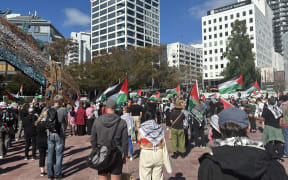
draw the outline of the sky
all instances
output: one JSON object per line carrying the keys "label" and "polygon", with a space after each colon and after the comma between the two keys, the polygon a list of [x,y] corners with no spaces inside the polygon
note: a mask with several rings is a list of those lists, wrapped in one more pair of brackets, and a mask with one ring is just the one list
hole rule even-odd
{"label": "sky", "polygon": [[[186,44],[197,43],[201,42],[201,17],[206,15],[207,11],[219,7],[236,2],[238,0],[160,0],[160,40],[162,44],[166,44],[170,43],[179,42]],[[38,15],[49,21],[66,37],[70,37],[70,33],[83,31],[88,32],[90,31],[90,0],[1,0],[1,5],[0,10],[4,10],[7,8],[11,9],[13,13],[21,14],[27,16],[29,13],[34,14],[36,10]]]}

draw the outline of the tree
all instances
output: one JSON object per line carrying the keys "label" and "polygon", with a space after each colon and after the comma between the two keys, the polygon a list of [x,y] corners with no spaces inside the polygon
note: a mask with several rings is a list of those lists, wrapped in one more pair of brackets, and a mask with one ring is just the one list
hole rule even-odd
{"label": "tree", "polygon": [[151,86],[152,76],[155,81],[155,88],[162,88],[176,84],[177,77],[173,68],[168,67],[167,63],[161,62],[159,67],[159,63],[161,55],[162,47],[149,47],[145,48],[138,48],[136,49],[132,48],[128,50],[113,49],[111,53],[101,54],[101,56],[95,56],[91,63],[87,63],[79,65],[73,65],[68,67],[66,71],[70,74],[79,85],[81,89],[88,91],[98,89],[96,90],[101,91],[110,86],[118,82],[126,77],[128,78],[129,89],[135,90],[133,89],[145,88]]}
{"label": "tree", "polygon": [[230,79],[234,77],[239,77],[242,73],[243,75],[243,86],[246,88],[253,82],[257,79],[258,82],[260,82],[261,76],[259,71],[255,66],[255,55],[252,51],[253,46],[247,34],[247,29],[246,24],[242,21],[237,20],[233,23],[231,36],[228,38],[228,42],[226,52],[222,55],[227,58],[229,62],[228,62],[227,66],[222,73],[222,76],[223,74],[225,80]]}
{"label": "tree", "polygon": [[22,84],[23,86],[23,95],[28,96],[35,96],[36,94],[40,94],[40,85],[34,81],[23,74],[19,72],[17,74],[13,76],[10,82],[8,82],[7,86],[5,86],[6,91],[13,92],[11,93],[17,94],[19,91]]}
{"label": "tree", "polygon": [[51,42],[49,47],[48,49],[48,53],[51,57],[51,59],[57,62],[61,62],[62,66],[65,62],[65,57],[68,53],[71,47],[72,43],[71,39],[67,38],[63,38],[63,39],[55,41],[56,42]]}

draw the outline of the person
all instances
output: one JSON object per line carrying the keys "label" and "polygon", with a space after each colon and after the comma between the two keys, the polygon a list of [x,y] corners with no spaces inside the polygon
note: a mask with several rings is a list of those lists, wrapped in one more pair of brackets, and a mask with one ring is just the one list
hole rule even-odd
{"label": "person", "polygon": [[253,98],[250,98],[248,102],[247,100],[247,104],[245,104],[246,112],[247,112],[250,124],[250,132],[252,133],[256,133],[256,121],[254,115],[255,117],[256,107],[255,102]]}
{"label": "person", "polygon": [[32,142],[32,160],[35,160],[36,158],[36,128],[34,124],[37,119],[37,117],[34,113],[34,110],[31,106],[28,110],[28,114],[23,120],[23,124],[25,140],[25,160],[28,160],[29,158],[29,149]]}
{"label": "person", "polygon": [[196,148],[197,147],[205,146],[205,141],[204,128],[205,124],[204,117],[204,112],[200,103],[199,104],[199,100],[195,100],[195,105],[192,109],[191,111],[192,119],[192,123],[193,135]]}
{"label": "person", "polygon": [[123,116],[122,114],[121,119],[125,120],[127,125],[128,134],[128,138],[129,148],[130,157],[127,157],[132,161],[133,159],[133,150],[132,137],[130,136],[135,136],[134,125],[133,121],[133,117],[131,116],[130,115],[128,111],[128,107],[124,107],[123,110]]}
{"label": "person", "polygon": [[[138,137],[138,144],[140,145],[141,149],[139,163],[139,176],[141,180],[163,180],[163,165],[167,168],[167,164],[171,167],[169,160],[165,162],[164,148],[166,148],[164,136],[164,131],[161,125],[158,124],[153,117],[153,113],[149,111],[145,111],[143,119],[144,122],[142,122],[139,130]],[[168,167],[168,172],[170,172],[169,169]]]}
{"label": "person", "polygon": [[76,122],[75,118],[76,114],[74,109],[75,108],[70,105],[67,105],[68,115],[67,114],[68,118],[68,121],[70,133],[70,136],[75,136],[76,134]]}
{"label": "person", "polygon": [[183,124],[185,119],[185,116],[183,112],[181,111],[184,109],[184,105],[182,105],[180,101],[176,101],[174,108],[171,113],[171,149],[172,153],[173,153],[171,157],[176,160],[179,154],[183,159],[185,156],[186,151],[185,144],[185,139],[184,128]]}
{"label": "person", "polygon": [[137,137],[138,130],[140,127],[141,121],[143,110],[142,106],[137,104],[138,99],[136,98],[133,99],[133,104],[131,105],[129,109],[130,113],[130,114],[133,118],[134,125],[136,134]]}
{"label": "person", "polygon": [[283,134],[280,126],[280,122],[282,122],[283,114],[281,108],[278,107],[276,101],[275,97],[271,96],[268,100],[268,103],[266,107],[265,106],[262,113],[262,117],[258,117],[257,119],[265,122],[264,131],[263,130],[262,140],[264,144],[266,149],[276,158],[280,158],[283,156],[284,152],[284,148],[283,144],[285,143]]}
{"label": "person", "polygon": [[77,135],[80,136],[81,136],[85,135],[86,131],[85,133],[85,124],[86,112],[84,108],[83,109],[83,105],[82,104],[78,110],[77,109],[76,116],[77,131]]}
{"label": "person", "polygon": [[[67,118],[68,120],[67,113],[67,109],[61,106],[63,102],[63,96],[61,95],[57,95],[53,98],[54,104],[54,106],[47,111],[47,119],[51,119],[55,123],[55,127],[49,128],[48,137],[48,148],[47,167],[48,179],[52,179],[54,178],[58,180],[62,179],[62,166],[63,154],[65,147],[65,130],[67,126]],[[56,162],[54,162],[54,150],[56,154]],[[54,169],[54,164],[56,164]]]}
{"label": "person", "polygon": [[211,152],[203,154],[199,159],[200,165],[198,172],[198,180],[240,180],[244,179],[257,180],[262,180],[266,179],[273,180],[287,180],[287,176],[284,168],[277,160],[272,158],[271,154],[267,153],[264,148],[262,142],[249,139],[247,133],[249,124],[248,115],[242,110],[234,107],[230,107],[223,110],[219,115],[219,123],[222,139],[216,140],[215,145],[211,148]]}
{"label": "person", "polygon": [[12,127],[14,123],[13,115],[11,113],[7,108],[7,104],[4,102],[0,102],[0,159],[4,159],[7,153],[8,149],[9,134],[11,131]]}
{"label": "person", "polygon": [[45,174],[45,165],[46,153],[48,148],[47,139],[46,123],[47,115],[47,109],[43,109],[41,114],[39,116],[36,122],[35,123],[37,135],[36,137],[36,141],[37,147],[39,151],[39,162],[40,172],[40,176],[44,176]]}
{"label": "person", "polygon": [[[94,123],[92,129],[91,136],[91,140],[92,148],[95,149],[103,145],[107,144],[111,144],[113,132],[115,131],[115,137],[114,139],[118,148],[117,157],[116,155],[115,163],[111,166],[106,169],[98,171],[98,180],[108,180],[109,177],[112,180],[119,180],[121,177],[123,165],[128,159],[128,134],[127,125],[125,121],[121,119],[118,115],[115,114],[116,101],[112,99],[108,99],[106,103],[106,110],[105,114],[99,117]],[[121,153],[122,150],[122,155]]]}
{"label": "person", "polygon": [[16,136],[16,141],[18,141],[21,137],[23,129],[23,126],[22,119],[28,115],[29,104],[26,103],[24,104],[20,107],[20,109],[18,123],[18,130]]}
{"label": "person", "polygon": [[93,103],[90,103],[90,106],[86,109],[87,121],[87,134],[90,135],[91,135],[91,132],[92,126],[94,122],[94,117],[95,119],[94,115],[94,111],[96,110]]}
{"label": "person", "polygon": [[214,115],[211,116],[211,120],[210,123],[211,127],[211,131],[210,135],[211,135],[210,139],[214,140],[222,138],[221,137],[221,133],[219,127],[219,116],[218,116],[220,112],[224,109],[224,106],[222,102],[217,102],[216,105],[215,111],[216,111]]}
{"label": "person", "polygon": [[281,100],[282,102],[280,107],[281,107],[283,115],[283,119],[281,123],[281,127],[285,142],[284,147],[284,153],[283,157],[287,158],[288,156],[288,97],[287,95],[283,95]]}

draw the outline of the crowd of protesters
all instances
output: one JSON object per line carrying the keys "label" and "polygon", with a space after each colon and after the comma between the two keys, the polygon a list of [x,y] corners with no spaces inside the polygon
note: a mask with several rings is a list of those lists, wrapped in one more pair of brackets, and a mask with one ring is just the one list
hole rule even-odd
{"label": "crowd of protesters", "polygon": [[[139,156],[139,176],[141,180],[163,180],[163,166],[170,174],[172,170],[169,157],[175,159],[187,157],[188,148],[200,148],[211,147],[211,153],[205,154],[199,159],[200,165],[198,178],[203,180],[214,179],[260,179],[265,176],[269,179],[288,179],[283,167],[278,161],[288,157],[288,95],[283,95],[278,98],[274,97],[240,97],[236,98],[232,96],[225,100],[235,107],[226,108],[220,98],[211,97],[194,101],[193,109],[188,109],[185,100],[175,97],[164,103],[139,97],[133,98],[127,103],[118,105],[115,100],[109,99],[102,103],[80,103],[76,106],[64,104],[62,95],[55,95],[53,107],[47,107],[43,104],[34,103],[20,105],[13,103],[8,107],[5,102],[0,102],[0,124],[1,128],[0,135],[0,159],[4,159],[13,140],[18,141],[21,137],[24,129],[25,145],[24,160],[37,160],[37,149],[39,153],[40,176],[45,176],[45,162],[47,153],[47,171],[48,179],[59,179],[63,178],[62,169],[63,154],[65,147],[66,135],[71,136],[91,135],[92,149],[96,149],[115,140],[118,150],[111,166],[98,171],[98,179],[105,180],[110,178],[113,180],[120,179],[123,166],[128,160],[132,161]],[[248,134],[258,132],[262,133],[262,141],[256,141],[248,138]],[[169,156],[166,144],[165,133],[169,133],[169,138],[171,142],[171,152]],[[250,163],[251,158],[255,163],[266,162],[259,169]],[[238,164],[232,162],[243,162],[248,167],[243,168]],[[32,145],[32,156],[29,155],[29,150]],[[140,149],[140,153],[136,153],[135,147]]]}

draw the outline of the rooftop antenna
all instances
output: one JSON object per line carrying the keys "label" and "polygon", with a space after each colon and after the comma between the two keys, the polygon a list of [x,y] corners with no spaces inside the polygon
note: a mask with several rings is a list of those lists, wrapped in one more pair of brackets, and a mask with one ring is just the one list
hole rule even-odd
{"label": "rooftop antenna", "polygon": [[35,9],[35,18],[37,15],[37,11]]}

